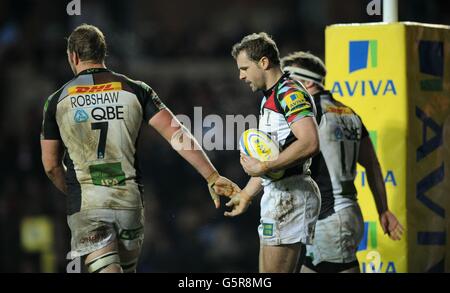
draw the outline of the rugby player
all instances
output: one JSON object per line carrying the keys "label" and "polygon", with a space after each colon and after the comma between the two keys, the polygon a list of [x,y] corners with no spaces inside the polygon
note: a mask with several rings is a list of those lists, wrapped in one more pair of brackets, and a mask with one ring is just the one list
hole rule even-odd
{"label": "rugby player", "polygon": [[[245,171],[251,178],[244,189],[233,197],[226,205],[233,209],[224,215],[233,217],[243,213],[260,190],[264,187],[264,193],[261,199],[261,216],[259,228],[260,246],[259,272],[294,272],[300,254],[304,249],[305,244],[311,244],[314,234],[314,230],[320,207],[320,194],[317,186],[310,176],[309,168],[312,156],[319,152],[319,141],[316,121],[314,117],[315,107],[312,98],[301,84],[282,72],[280,66],[279,51],[274,41],[265,33],[256,33],[247,36],[233,46],[232,55],[235,59],[239,70],[239,78],[247,83],[253,91],[262,91],[264,96],[261,102],[260,112],[259,129],[270,135],[279,145],[282,151],[275,161],[263,162],[241,154],[241,164]],[[284,170],[284,175],[276,180],[260,177],[268,172]]]}
{"label": "rugby player", "polygon": [[321,59],[311,53],[299,51],[291,54],[281,59],[283,71],[302,83],[313,97],[317,108],[317,122],[319,126],[320,153],[313,158],[311,168],[313,178],[318,184],[322,198],[322,204],[313,244],[307,246],[307,254],[300,272],[347,273],[356,273],[360,271],[356,253],[364,232],[364,222],[357,199],[357,192],[354,184],[357,162],[365,168],[369,185],[375,201],[382,229],[392,240],[400,240],[404,229],[393,213],[389,211],[386,196],[386,191],[380,165],[366,128],[361,119],[353,110],[335,99],[329,91],[324,90],[324,81],[326,74],[326,68]]}
{"label": "rugby player", "polygon": [[235,184],[220,175],[189,131],[181,125],[171,112],[163,103],[153,89],[143,82],[130,79],[124,75],[113,72],[104,65],[107,48],[103,33],[95,26],[85,24],[76,28],[69,37],[67,51],[68,61],[75,77],[50,96],[45,103],[41,137],[42,160],[45,171],[57,188],[67,195],[68,224],[71,230],[71,258],[83,257],[85,268],[90,272],[135,272],[144,236],[143,189],[137,154],[137,143],[141,123],[152,125],[167,141],[172,142],[177,152],[196,169],[207,182],[209,190],[217,209],[220,204],[219,195],[230,195],[240,190]]}

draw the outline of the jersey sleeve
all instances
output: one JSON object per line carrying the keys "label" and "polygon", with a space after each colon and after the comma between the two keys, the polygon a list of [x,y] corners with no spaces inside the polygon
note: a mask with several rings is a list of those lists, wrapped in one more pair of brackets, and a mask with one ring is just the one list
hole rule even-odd
{"label": "jersey sleeve", "polygon": [[44,107],[43,116],[43,120],[41,130],[41,140],[61,140],[60,131],[56,119],[56,113],[58,98],[56,95],[51,95],[46,101]]}
{"label": "jersey sleeve", "polygon": [[143,82],[142,81],[141,86],[143,90],[142,98],[141,98],[143,110],[143,117],[145,121],[149,121],[152,117],[160,111],[166,108],[165,104],[161,101],[156,92],[149,86]]}
{"label": "jersey sleeve", "polygon": [[278,95],[278,99],[283,110],[285,118],[290,126],[295,122],[305,117],[315,117],[312,100],[311,96],[307,93],[299,89],[292,88]]}
{"label": "jersey sleeve", "polygon": [[369,134],[365,126],[362,122],[361,120],[362,126],[361,139],[365,138],[365,137],[369,136]]}
{"label": "jersey sleeve", "polygon": [[368,130],[367,129],[362,120],[360,116],[355,113],[356,117],[357,116],[361,123],[361,140],[366,137],[369,136]]}

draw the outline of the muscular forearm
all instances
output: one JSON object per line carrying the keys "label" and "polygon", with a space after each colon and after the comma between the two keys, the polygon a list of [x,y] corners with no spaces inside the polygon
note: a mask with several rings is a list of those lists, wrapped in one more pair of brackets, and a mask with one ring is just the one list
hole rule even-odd
{"label": "muscular forearm", "polygon": [[386,196],[386,191],[380,165],[371,141],[369,137],[366,136],[361,139],[358,161],[365,169],[368,180],[369,186],[371,190],[377,209],[379,215],[385,212],[388,208]]}
{"label": "muscular forearm", "polygon": [[285,169],[301,162],[315,155],[318,151],[318,144],[313,141],[305,141],[297,140],[282,152],[280,154],[276,160],[267,162],[268,169],[275,171]]}
{"label": "muscular forearm", "polygon": [[45,171],[48,177],[52,182],[62,193],[67,194],[67,186],[65,180],[66,171],[62,165],[58,166]]}
{"label": "muscular forearm", "polygon": [[216,170],[196,140],[186,127],[185,128],[167,108],[166,110],[161,111],[149,121],[150,125],[156,129],[172,146],[183,158],[187,161],[206,179],[213,173],[217,171]]}
{"label": "muscular forearm", "polygon": [[261,191],[262,187],[262,182],[261,178],[257,177],[251,177],[245,188],[243,189],[248,196],[249,194],[249,197],[253,198]]}
{"label": "muscular forearm", "polygon": [[320,147],[317,124],[313,117],[304,117],[291,125],[290,128],[296,139],[291,145],[281,152],[276,160],[266,163],[266,168],[269,170],[276,171],[285,169],[295,164],[298,164],[307,159],[313,156],[318,152]]}
{"label": "muscular forearm", "polygon": [[373,162],[373,164],[377,164],[378,166],[373,168],[366,168],[366,172],[368,183],[372,193],[377,209],[379,216],[388,209],[387,201],[386,192],[385,186],[380,167],[379,167],[378,162]]}
{"label": "muscular forearm", "polygon": [[179,150],[178,153],[196,169],[201,175],[205,179],[209,177],[212,173],[216,172],[216,170],[206,155],[202,150]]}
{"label": "muscular forearm", "polygon": [[171,138],[171,143],[175,150],[188,162],[206,179],[213,173],[217,171],[210,161],[193,135],[182,126]]}

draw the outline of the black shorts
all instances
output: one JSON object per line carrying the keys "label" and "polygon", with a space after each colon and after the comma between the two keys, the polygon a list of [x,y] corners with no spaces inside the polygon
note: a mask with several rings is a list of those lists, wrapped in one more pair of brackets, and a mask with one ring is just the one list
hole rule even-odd
{"label": "black shorts", "polygon": [[356,267],[359,267],[359,262],[356,260],[352,262],[348,263],[340,263],[322,262],[316,265],[317,266],[313,265],[311,257],[305,257],[303,263],[304,266],[318,273],[339,273],[346,270]]}

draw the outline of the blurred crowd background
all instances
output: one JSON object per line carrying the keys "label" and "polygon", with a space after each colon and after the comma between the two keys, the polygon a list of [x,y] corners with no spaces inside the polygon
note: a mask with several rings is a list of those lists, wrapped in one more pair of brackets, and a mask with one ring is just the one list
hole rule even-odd
{"label": "blurred crowd background", "polygon": [[[46,98],[73,76],[66,60],[66,38],[78,24],[87,23],[96,25],[105,33],[109,47],[107,66],[113,70],[148,83],[175,114],[185,114],[193,119],[194,107],[202,107],[203,117],[213,113],[220,116],[240,114],[245,116],[258,113],[259,98],[246,85],[239,81],[237,68],[230,54],[231,46],[248,33],[265,31],[274,37],[282,56],[296,50],[307,50],[324,57],[324,26],[336,23],[379,22],[382,16],[368,16],[366,12],[367,0],[273,0],[221,0],[207,1],[195,0],[141,1],[81,0],[81,16],[67,16],[66,9],[68,1],[0,0],[0,86],[1,90],[0,125],[0,272],[65,272],[67,264],[66,255],[70,249],[70,234],[66,220],[64,195],[58,192],[44,174],[41,163],[39,137],[43,106]],[[146,222],[144,247],[138,268],[138,272],[257,272],[259,242],[257,231],[259,220],[259,202],[254,202],[246,214],[236,219],[223,218],[224,208],[215,210],[203,179],[167,145],[151,127],[144,126],[139,144],[145,187]],[[447,0],[400,0],[400,20],[431,23],[450,24],[450,12]],[[212,161],[221,173],[243,186],[248,179],[239,164],[239,151],[208,151]]]}

